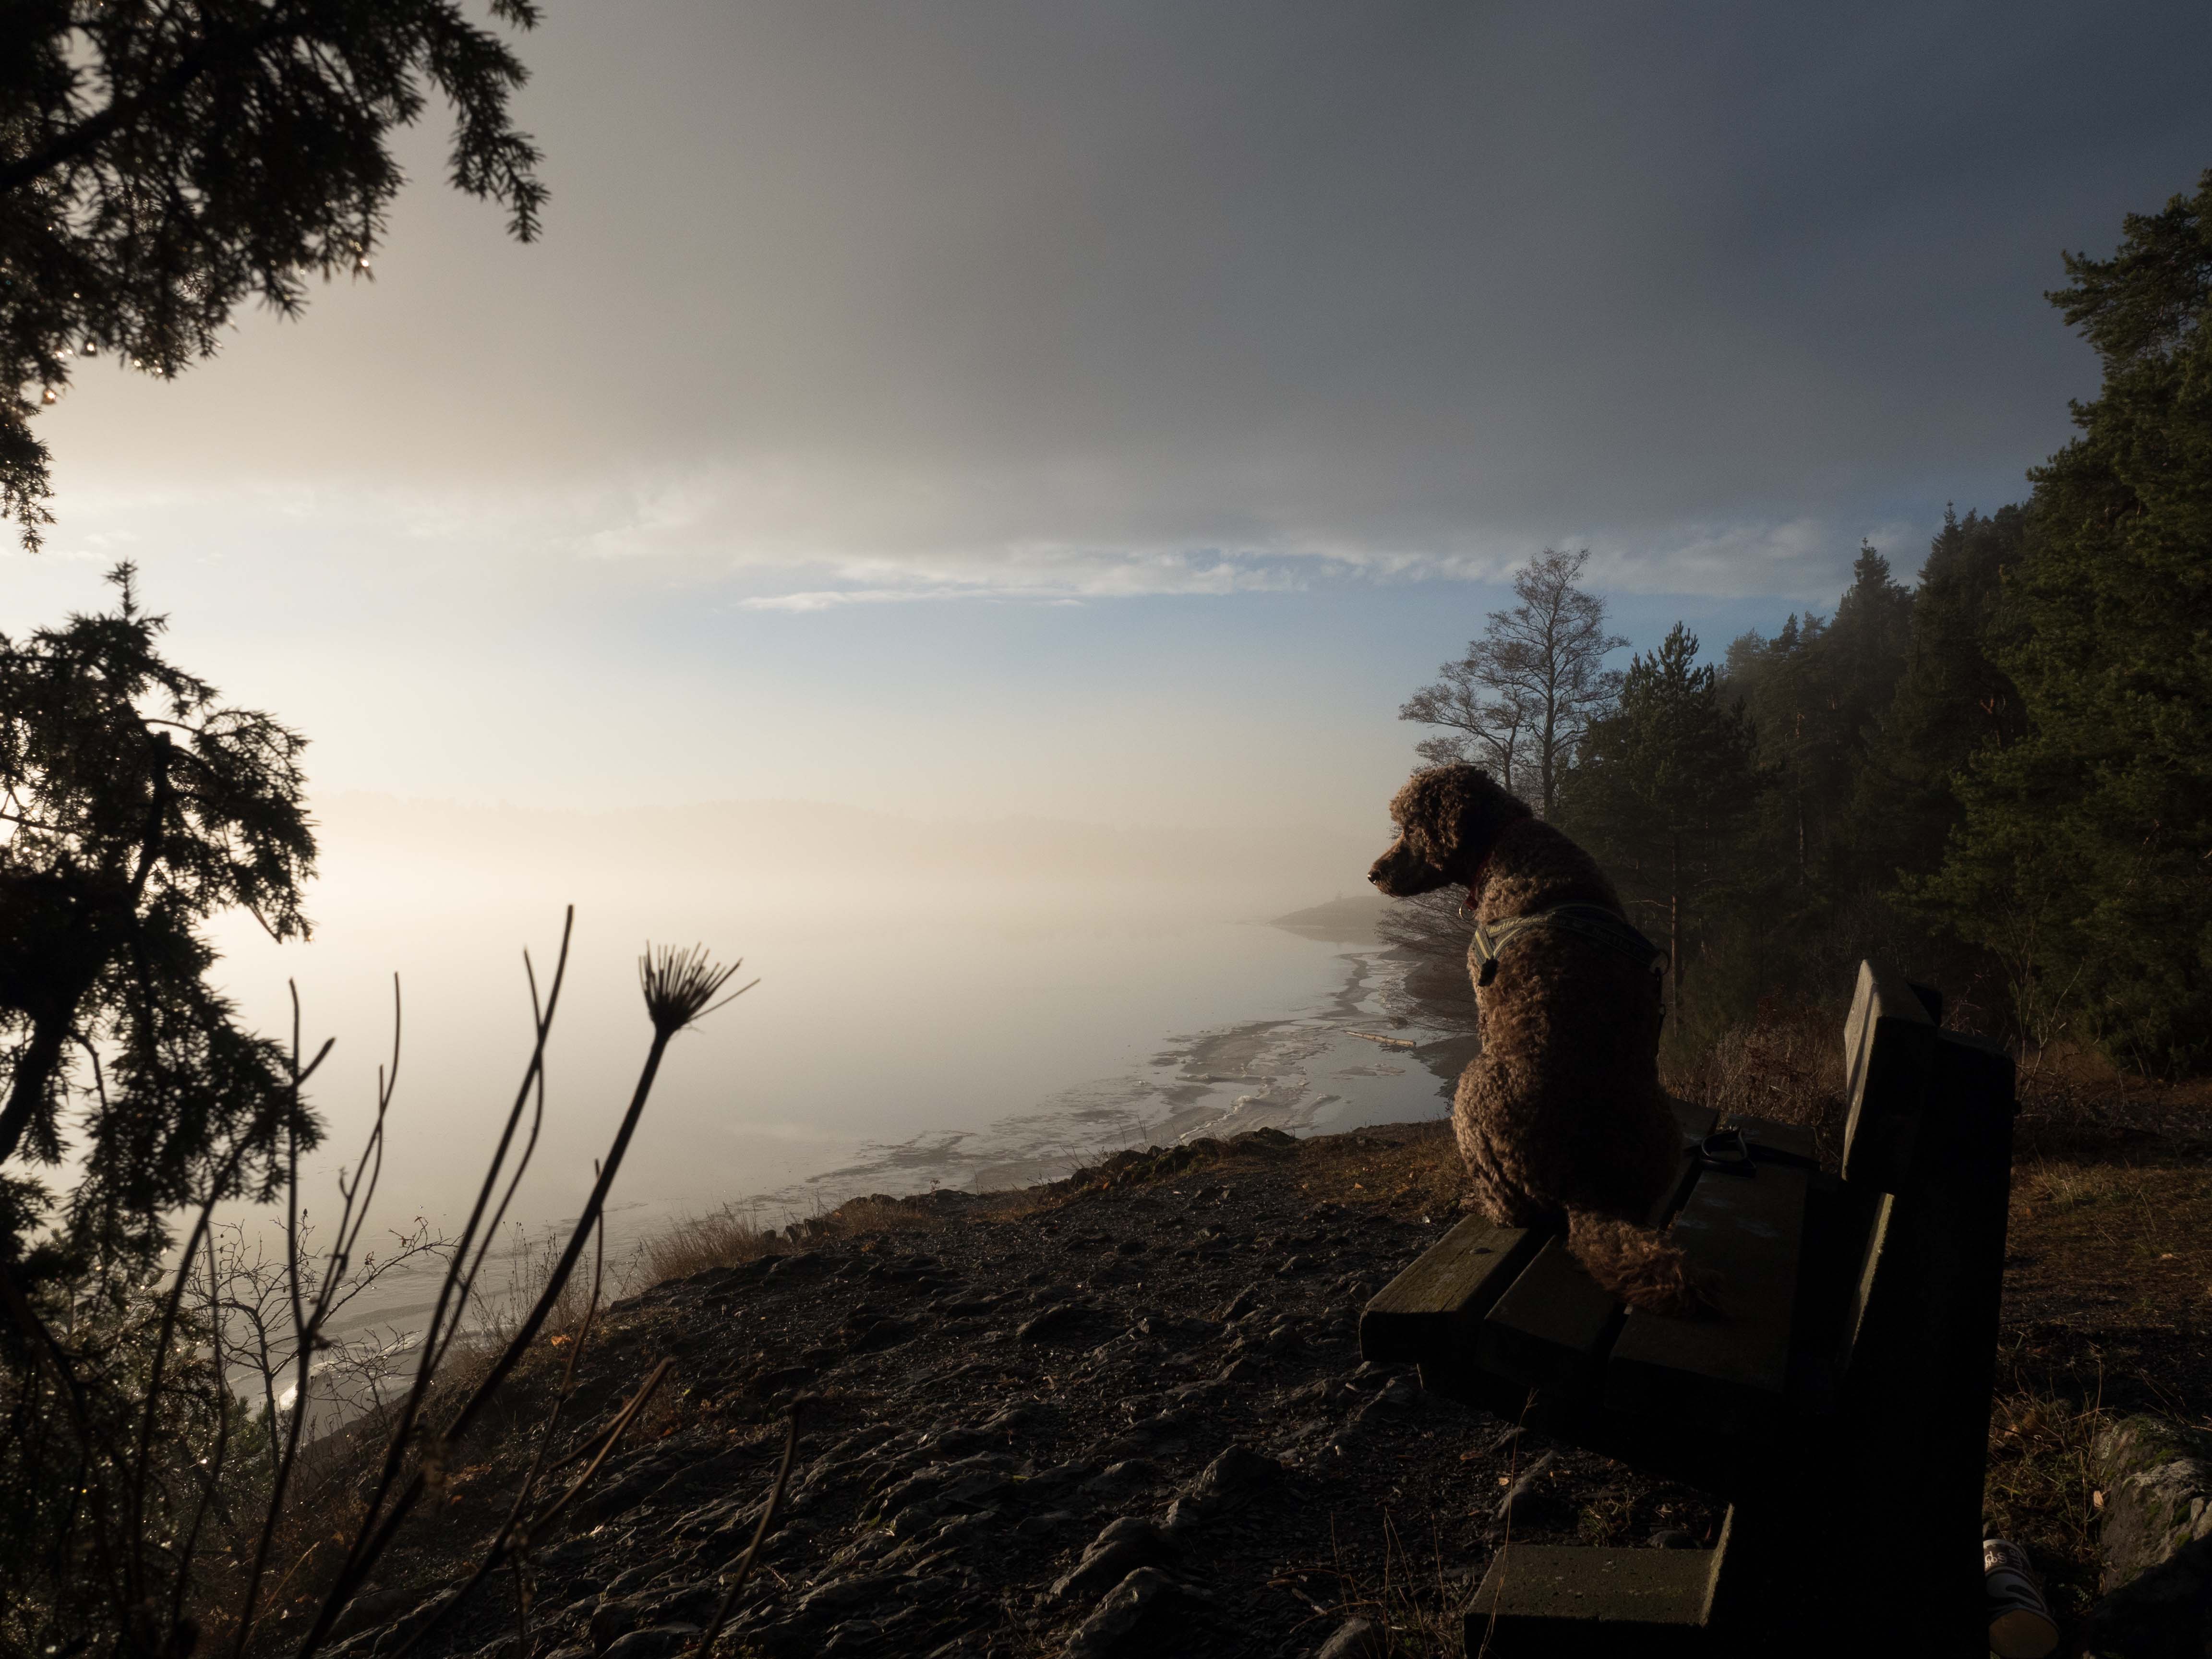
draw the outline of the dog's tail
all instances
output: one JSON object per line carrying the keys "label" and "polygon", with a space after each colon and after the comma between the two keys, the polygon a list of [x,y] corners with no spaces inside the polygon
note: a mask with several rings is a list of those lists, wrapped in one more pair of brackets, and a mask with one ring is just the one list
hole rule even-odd
{"label": "dog's tail", "polygon": [[1568,1249],[1597,1283],[1634,1310],[1686,1317],[1711,1305],[1682,1251],[1651,1229],[1613,1217],[1578,1210],[1569,1212]]}

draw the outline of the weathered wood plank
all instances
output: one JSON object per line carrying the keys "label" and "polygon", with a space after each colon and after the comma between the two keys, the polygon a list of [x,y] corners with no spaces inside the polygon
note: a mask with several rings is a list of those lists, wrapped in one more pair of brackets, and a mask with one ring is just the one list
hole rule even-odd
{"label": "weathered wood plank", "polygon": [[1845,1034],[1847,1115],[1841,1166],[1844,1180],[1895,1191],[1908,1177],[1935,1065],[1937,1031],[1919,997],[1905,981],[1869,962],[1863,962]]}
{"label": "weathered wood plank", "polygon": [[1818,1167],[1815,1135],[1811,1128],[1739,1114],[1729,1120],[1729,1127],[1741,1130],[1756,1158],[1799,1162],[1808,1167]]}
{"label": "weathered wood plank", "polygon": [[1841,1347],[1837,1358],[1837,1374],[1847,1374],[1877,1281],[1881,1276],[1896,1200],[1895,1194],[1883,1193],[1875,1212],[1859,1261],[1859,1268],[1845,1308],[1841,1333]]}
{"label": "weathered wood plank", "polygon": [[[1474,1352],[1478,1364],[1526,1385],[1560,1387],[1573,1392],[1595,1393],[1607,1350],[1619,1325],[1620,1306],[1567,1251],[1563,1239],[1549,1239],[1483,1320],[1475,1335]],[[1692,1153],[1714,1127],[1716,1113],[1674,1100],[1670,1104],[1684,1132],[1684,1158],[1678,1179],[1655,1203],[1646,1222],[1657,1229],[1693,1190],[1698,1170]]]}
{"label": "weathered wood plank", "polygon": [[1672,1413],[1726,1429],[1763,1419],[1780,1410],[1788,1382],[1790,1339],[1810,1169],[1802,1163],[1753,1162],[1749,1176],[1709,1172],[1698,1182],[1668,1233],[1709,1286],[1715,1310],[1691,1319],[1630,1310],[1605,1370],[1604,1403],[1620,1411]]}
{"label": "weathered wood plank", "polygon": [[1575,1394],[1595,1394],[1605,1352],[1618,1321],[1619,1304],[1567,1251],[1564,1238],[1548,1239],[1482,1322],[1476,1338],[1477,1359],[1488,1369],[1528,1386],[1559,1388]]}
{"label": "weathered wood plank", "polygon": [[1689,1146],[1695,1146],[1712,1132],[1718,1120],[1717,1112],[1670,1097],[1668,1103]]}
{"label": "weathered wood plank", "polygon": [[1483,1316],[1534,1254],[1540,1240],[1526,1230],[1500,1227],[1479,1215],[1460,1222],[1371,1299],[1362,1314],[1359,1332],[1362,1356],[1376,1363],[1449,1362],[1465,1348],[1473,1324]]}
{"label": "weathered wood plank", "polygon": [[1562,1659],[1587,1655],[1614,1659],[1626,1653],[1653,1656],[1703,1652],[1726,1543],[1716,1550],[1662,1550],[1509,1545],[1496,1554],[1465,1613],[1465,1651],[1507,1659],[1523,1655]]}

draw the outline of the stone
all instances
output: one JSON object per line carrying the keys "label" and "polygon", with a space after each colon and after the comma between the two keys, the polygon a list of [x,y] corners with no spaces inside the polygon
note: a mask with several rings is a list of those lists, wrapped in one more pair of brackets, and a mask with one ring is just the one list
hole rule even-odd
{"label": "stone", "polygon": [[1057,1500],[1099,1472],[1098,1466],[1093,1462],[1078,1460],[1041,1470],[1021,1483],[1021,1495],[1031,1503]]}
{"label": "stone", "polygon": [[1047,1435],[1057,1431],[1063,1414],[1056,1408],[1033,1401],[1023,1401],[1008,1406],[1000,1410],[981,1425],[985,1432],[998,1436],[1029,1436]]}
{"label": "stone", "polygon": [[672,1659],[694,1643],[702,1632],[699,1626],[688,1624],[665,1624],[633,1629],[604,1650],[605,1659]]}
{"label": "stone", "polygon": [[1170,1587],[1166,1576],[1156,1568],[1146,1567],[1131,1572],[1102,1599],[1095,1611],[1073,1635],[1064,1650],[1065,1659],[1100,1659],[1121,1648],[1151,1607]]}
{"label": "stone", "polygon": [[371,1627],[412,1609],[425,1594],[421,1589],[391,1588],[366,1589],[354,1597],[343,1608],[331,1626],[331,1639],[337,1640]]}
{"label": "stone", "polygon": [[1087,1547],[1079,1563],[1049,1588],[1046,1600],[1054,1603],[1091,1599],[1126,1577],[1133,1569],[1158,1563],[1167,1553],[1167,1541],[1152,1523],[1138,1517],[1121,1517],[1107,1525]]}
{"label": "stone", "polygon": [[1016,1540],[1024,1544],[1030,1544],[1052,1538],[1076,1523],[1079,1517],[1072,1511],[1054,1509],[1040,1511],[1024,1517],[1014,1525],[1012,1531]]}
{"label": "stone", "polygon": [[2109,1594],[2174,1556],[2185,1545],[2212,1536],[2212,1435],[2144,1413],[2119,1418],[2100,1432],[2093,1449],[2093,1467],[2104,1494],[2100,1548],[2104,1561],[2101,1588]]}
{"label": "stone", "polygon": [[2202,1659],[2212,1651],[2212,1538],[2192,1540],[2157,1565],[2105,1597],[2091,1608],[2082,1629],[2081,1650],[2087,1659]]}
{"label": "stone", "polygon": [[1209,1463],[1179,1499],[1204,1517],[1238,1509],[1284,1477],[1283,1466],[1275,1460],[1241,1445],[1232,1445]]}
{"label": "stone", "polygon": [[1321,1650],[1316,1659],[1382,1659],[1388,1650],[1387,1640],[1374,1622],[1367,1619],[1356,1617],[1347,1620],[1334,1632]]}
{"label": "stone", "polygon": [[1090,1311],[1074,1304],[1063,1302],[1051,1304],[1017,1328],[1018,1340],[1026,1342],[1045,1341],[1070,1333],[1087,1318]]}
{"label": "stone", "polygon": [[714,1579],[704,1579],[652,1593],[643,1623],[654,1625],[686,1624],[702,1626],[710,1622],[723,1597],[724,1587]]}
{"label": "stone", "polygon": [[1163,1473],[1158,1465],[1145,1458],[1134,1457],[1109,1464],[1099,1474],[1084,1484],[1084,1490],[1109,1502],[1154,1488],[1159,1483]]}
{"label": "stone", "polygon": [[823,1615],[872,1606],[889,1596],[894,1589],[909,1582],[898,1573],[857,1574],[822,1584],[799,1599],[794,1613],[803,1619],[818,1620]]}
{"label": "stone", "polygon": [[1556,1452],[1547,1450],[1529,1465],[1501,1498],[1494,1513],[1498,1520],[1505,1521],[1523,1511],[1531,1498],[1536,1494],[1539,1481],[1556,1460]]}
{"label": "stone", "polygon": [[1222,1323],[1231,1322],[1246,1316],[1255,1307],[1257,1285],[1249,1285],[1241,1291],[1228,1303],[1211,1316],[1217,1322]]}
{"label": "stone", "polygon": [[837,1626],[830,1632],[820,1650],[824,1656],[874,1650],[880,1645],[884,1638],[883,1626],[878,1620],[857,1617]]}

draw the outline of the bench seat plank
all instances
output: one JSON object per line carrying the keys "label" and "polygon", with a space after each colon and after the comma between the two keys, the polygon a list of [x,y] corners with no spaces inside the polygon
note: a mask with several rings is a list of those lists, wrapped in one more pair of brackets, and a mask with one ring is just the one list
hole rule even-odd
{"label": "bench seat plank", "polygon": [[1755,1158],[1801,1163],[1811,1168],[1818,1165],[1814,1131],[1806,1127],[1740,1115],[1729,1118],[1729,1127],[1741,1130]]}
{"label": "bench seat plank", "polygon": [[[1547,1238],[1529,1265],[1503,1294],[1481,1324],[1474,1346],[1478,1363],[1524,1385],[1556,1387],[1583,1394],[1595,1394],[1605,1353],[1619,1325],[1620,1306],[1567,1251],[1564,1239]],[[1647,1222],[1662,1227],[1696,1178],[1697,1166],[1689,1154],[1712,1128],[1716,1115],[1708,1110],[1674,1102],[1674,1110],[1684,1133],[1685,1159],[1679,1179],[1655,1204]]]}
{"label": "bench seat plank", "polygon": [[1359,1338],[1363,1358],[1384,1364],[1446,1361],[1466,1346],[1473,1328],[1527,1264],[1540,1241],[1527,1230],[1502,1227],[1477,1214],[1461,1221],[1369,1302],[1360,1320]]}
{"label": "bench seat plank", "polygon": [[1520,1656],[1552,1659],[1693,1654],[1709,1650],[1706,1638],[1726,1543],[1717,1549],[1668,1550],[1533,1546],[1513,1542],[1497,1553],[1464,1614],[1465,1649],[1507,1659]]}
{"label": "bench seat plank", "polygon": [[1606,1349],[1616,1324],[1620,1305],[1567,1251],[1564,1238],[1550,1237],[1480,1324],[1476,1346],[1478,1361],[1488,1370],[1528,1386],[1557,1388],[1571,1394],[1595,1394]]}
{"label": "bench seat plank", "polygon": [[1706,1171],[1674,1221],[1670,1235],[1711,1288],[1717,1310],[1687,1319],[1631,1310],[1605,1370],[1604,1403],[1622,1411],[1680,1413],[1722,1428],[1775,1415],[1783,1405],[1789,1376],[1791,1328],[1811,1170],[1798,1163],[1758,1161],[1748,1176]]}

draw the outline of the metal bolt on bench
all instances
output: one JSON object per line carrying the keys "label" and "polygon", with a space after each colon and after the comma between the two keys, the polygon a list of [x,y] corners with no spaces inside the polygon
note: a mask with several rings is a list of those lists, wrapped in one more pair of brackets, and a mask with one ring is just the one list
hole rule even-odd
{"label": "metal bolt on bench", "polygon": [[1653,1216],[1717,1287],[1717,1313],[1685,1320],[1625,1310],[1594,1283],[1554,1237],[1464,1220],[1369,1303],[1361,1321],[1362,1354],[1372,1362],[1418,1364],[1423,1387],[1728,1500],[1729,1514],[1713,1549],[1674,1551],[1505,1545],[1466,1610],[1468,1654],[1632,1656],[1848,1651],[1977,1659],[1987,1651],[1980,1523],[2011,1164],[2014,1067],[1993,1044],[1938,1029],[1940,1000],[1865,962],[1844,1036],[1849,1113],[1839,1178],[1820,1172],[1807,1129],[1678,1107],[1685,1133],[1682,1178]]}

